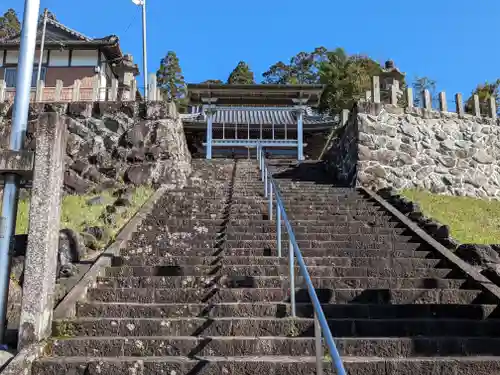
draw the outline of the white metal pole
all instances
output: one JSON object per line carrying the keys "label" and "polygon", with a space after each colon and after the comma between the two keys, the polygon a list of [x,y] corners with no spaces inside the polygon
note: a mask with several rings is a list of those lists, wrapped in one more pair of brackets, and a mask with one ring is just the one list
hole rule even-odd
{"label": "white metal pole", "polygon": [[41,78],[41,71],[43,62],[43,58],[45,41],[46,32],[46,28],[48,13],[48,9],[45,9],[44,12],[43,25],[41,41],[40,53],[38,67],[36,83],[37,85]]}
{"label": "white metal pole", "polygon": [[148,77],[147,56],[147,36],[146,29],[147,31],[146,14],[146,0],[142,0],[142,12],[143,34],[143,68],[144,84],[145,100],[148,100]]}
{"label": "white metal pole", "polygon": [[[10,150],[19,151],[24,140],[27,126],[30,101],[30,95],[34,61],[35,48],[40,5],[40,0],[25,0],[24,17],[21,32],[20,50],[16,81],[16,92],[14,102],[12,128],[10,138]],[[18,202],[19,184],[19,177],[13,174],[6,174],[5,179],[2,209],[2,228],[0,228],[0,338],[2,345],[4,342],[5,326],[10,269],[10,248],[15,229]],[[3,345],[0,349],[5,349]]]}

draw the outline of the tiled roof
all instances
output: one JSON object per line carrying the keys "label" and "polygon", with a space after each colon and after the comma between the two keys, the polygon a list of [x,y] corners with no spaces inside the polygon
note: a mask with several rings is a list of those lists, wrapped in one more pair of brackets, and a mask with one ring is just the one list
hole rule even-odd
{"label": "tiled roof", "polygon": [[[46,36],[46,43],[60,43],[64,44],[69,43],[101,42],[104,43],[110,40],[113,36],[105,37],[107,38],[97,39],[91,38],[53,19],[49,18],[47,19]],[[19,44],[21,36],[20,34],[8,39],[2,41],[2,44],[11,45]],[[43,18],[38,25],[36,42],[40,43],[42,38],[43,24]]]}
{"label": "tiled roof", "polygon": [[[221,124],[240,124],[244,125],[248,124],[277,125],[297,125],[297,115],[291,110],[286,110],[282,109],[269,111],[271,110],[252,109],[248,109],[220,110],[216,112],[213,122],[214,125]],[[334,118],[329,116],[315,115],[310,111],[306,111],[304,118],[304,125],[312,125],[334,123]],[[203,113],[197,113],[182,115],[184,123],[194,123],[207,122]]]}

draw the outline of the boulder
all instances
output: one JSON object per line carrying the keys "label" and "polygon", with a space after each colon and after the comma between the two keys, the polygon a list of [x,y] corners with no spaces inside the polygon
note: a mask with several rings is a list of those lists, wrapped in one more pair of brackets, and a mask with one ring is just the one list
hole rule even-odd
{"label": "boulder", "polygon": [[74,263],[78,262],[85,256],[85,246],[80,235],[72,229],[62,229],[59,234],[58,264],[58,273],[59,277],[70,277],[74,275],[76,270]]}
{"label": "boulder", "polygon": [[78,194],[84,194],[88,192],[93,188],[93,184],[81,177],[75,172],[71,170],[66,170],[64,174],[64,185],[70,190]]}

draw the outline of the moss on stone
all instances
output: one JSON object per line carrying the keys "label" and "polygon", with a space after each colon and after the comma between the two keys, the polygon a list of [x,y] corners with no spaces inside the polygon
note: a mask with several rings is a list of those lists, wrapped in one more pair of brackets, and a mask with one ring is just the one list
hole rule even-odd
{"label": "moss on stone", "polygon": [[[112,204],[115,199],[110,189],[99,194],[81,195],[65,195],[62,202],[61,223],[61,228],[68,228],[80,233],[87,227],[91,227],[95,226],[108,228],[108,235],[105,241],[100,241],[96,246],[101,249],[114,240],[115,237],[124,224],[130,220],[151,195],[154,191],[153,187],[145,186],[140,186],[133,188],[131,199],[131,205],[125,208],[124,212],[116,217],[116,219],[112,225],[107,225],[101,217],[107,206]],[[19,201],[16,230],[16,234],[27,234],[29,226],[29,199],[25,198]],[[97,196],[104,198],[98,204],[88,205],[86,201]]]}

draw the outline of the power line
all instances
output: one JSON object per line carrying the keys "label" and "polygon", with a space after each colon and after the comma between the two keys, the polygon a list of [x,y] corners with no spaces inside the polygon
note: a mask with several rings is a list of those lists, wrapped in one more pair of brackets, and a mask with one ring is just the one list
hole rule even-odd
{"label": "power line", "polygon": [[131,21],[127,27],[124,32],[124,34],[127,33],[136,20],[139,13],[139,12],[137,9],[136,12],[133,17]]}

